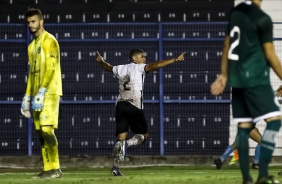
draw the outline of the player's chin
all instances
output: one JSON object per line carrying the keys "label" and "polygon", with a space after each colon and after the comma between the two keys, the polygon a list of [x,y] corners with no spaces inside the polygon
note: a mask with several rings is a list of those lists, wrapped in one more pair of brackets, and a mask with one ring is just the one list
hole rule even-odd
{"label": "player's chin", "polygon": [[35,34],[37,31],[38,30],[34,29],[30,28],[29,30],[31,34]]}

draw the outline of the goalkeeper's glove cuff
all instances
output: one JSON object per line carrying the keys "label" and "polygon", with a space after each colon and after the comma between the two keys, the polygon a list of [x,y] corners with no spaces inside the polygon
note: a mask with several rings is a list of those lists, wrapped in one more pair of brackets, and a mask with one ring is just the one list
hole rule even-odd
{"label": "goalkeeper's glove cuff", "polygon": [[43,109],[44,105],[44,96],[46,92],[46,88],[42,87],[40,87],[39,91],[35,97],[33,98],[32,103],[32,109],[36,111],[41,111]]}
{"label": "goalkeeper's glove cuff", "polygon": [[45,94],[47,90],[46,88],[42,87],[40,87],[39,92],[37,92],[43,95],[45,95]]}
{"label": "goalkeeper's glove cuff", "polygon": [[25,94],[23,98],[23,101],[27,101],[30,102],[31,96],[27,94]]}

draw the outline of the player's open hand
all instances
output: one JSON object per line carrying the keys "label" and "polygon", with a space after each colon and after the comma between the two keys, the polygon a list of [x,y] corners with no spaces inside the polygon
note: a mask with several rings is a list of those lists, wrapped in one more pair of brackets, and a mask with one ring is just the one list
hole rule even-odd
{"label": "player's open hand", "polygon": [[278,97],[282,97],[282,84],[276,91],[276,96]]}
{"label": "player's open hand", "polygon": [[184,52],[180,54],[175,60],[177,62],[185,60],[184,59],[184,54],[186,54],[186,52]]}
{"label": "player's open hand", "polygon": [[99,62],[99,63],[104,61],[103,57],[102,57],[98,51],[96,51],[97,57],[96,56],[96,61]]}
{"label": "player's open hand", "polygon": [[222,76],[221,74],[211,85],[210,90],[212,95],[217,95],[221,94],[224,90],[226,85],[227,79],[227,77]]}

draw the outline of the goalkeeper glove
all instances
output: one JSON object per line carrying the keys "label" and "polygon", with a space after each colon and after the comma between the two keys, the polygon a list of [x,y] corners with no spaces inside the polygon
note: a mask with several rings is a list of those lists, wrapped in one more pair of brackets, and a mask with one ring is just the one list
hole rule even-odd
{"label": "goalkeeper glove", "polygon": [[30,111],[29,113],[30,105],[30,95],[25,95],[23,99],[23,101],[21,105],[21,110],[22,116],[23,114],[26,118],[30,118],[31,116]]}
{"label": "goalkeeper glove", "polygon": [[33,99],[32,102],[32,109],[36,111],[41,111],[43,109],[44,97],[44,96],[46,92],[46,88],[42,87],[39,90],[39,91]]}

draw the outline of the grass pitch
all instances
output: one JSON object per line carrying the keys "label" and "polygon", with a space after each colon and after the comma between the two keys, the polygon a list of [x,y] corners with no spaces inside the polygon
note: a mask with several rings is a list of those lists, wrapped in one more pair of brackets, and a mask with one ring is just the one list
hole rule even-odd
{"label": "grass pitch", "polygon": [[[231,166],[224,167],[220,170],[216,170],[214,166],[153,166],[149,167],[119,168],[125,176],[121,177],[115,177],[111,175],[110,170],[112,168],[68,168],[62,169],[64,177],[60,179],[29,179],[41,170],[39,169],[10,169],[4,168],[0,169],[0,183],[3,184],[54,184],[185,184],[238,184],[242,183],[241,174],[238,166],[229,167]],[[274,175],[282,184],[282,177],[277,176],[277,174],[282,168],[277,166],[272,166],[269,171],[271,175]],[[252,176],[256,181],[258,170],[251,169]]]}

